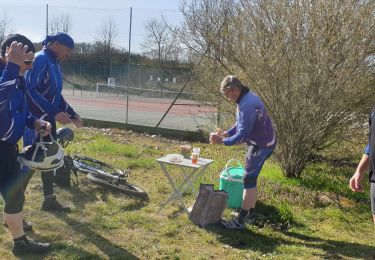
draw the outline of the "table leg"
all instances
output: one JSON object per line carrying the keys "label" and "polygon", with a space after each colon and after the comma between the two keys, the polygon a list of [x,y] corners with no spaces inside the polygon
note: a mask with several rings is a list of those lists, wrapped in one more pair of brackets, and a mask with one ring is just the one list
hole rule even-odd
{"label": "table leg", "polygon": [[[192,187],[190,188],[195,190],[195,189],[192,184],[198,179],[198,177],[202,175],[203,174],[206,167],[207,166],[204,166],[202,167],[198,170],[194,170],[191,174],[192,179],[191,177],[190,179],[186,184],[185,189],[181,190],[184,191],[185,191],[188,186]],[[196,196],[198,195],[198,192],[195,192]]]}
{"label": "table leg", "polygon": [[187,213],[188,215],[190,214],[183,200],[183,195],[185,191],[189,188],[194,192],[197,197],[198,193],[193,185],[193,184],[198,178],[200,176],[203,174],[205,169],[206,169],[207,165],[197,169],[193,169],[190,173],[186,171],[183,167],[180,167],[184,178],[183,180],[177,188],[175,182],[170,175],[164,163],[160,162],[159,163],[160,165],[164,174],[167,178],[173,190],[173,192],[165,201],[161,203],[159,208],[158,213],[169,203],[179,198],[181,205]]}
{"label": "table leg", "polygon": [[169,203],[174,200],[178,198],[180,200],[181,204],[182,205],[186,212],[188,212],[187,208],[184,202],[182,197],[183,191],[181,193],[180,190],[181,188],[184,183],[185,182],[191,177],[189,176],[186,177],[183,182],[180,186],[176,188],[175,184],[164,164],[160,163],[161,167],[171,186],[172,186],[173,192],[167,200],[161,203],[161,204],[158,211],[159,212]]}
{"label": "table leg", "polygon": [[[186,178],[186,175],[187,177],[189,173],[185,171],[187,170],[185,168],[181,168],[181,171],[184,177]],[[195,185],[191,185],[191,190],[193,194],[197,195],[198,193],[194,186]]]}

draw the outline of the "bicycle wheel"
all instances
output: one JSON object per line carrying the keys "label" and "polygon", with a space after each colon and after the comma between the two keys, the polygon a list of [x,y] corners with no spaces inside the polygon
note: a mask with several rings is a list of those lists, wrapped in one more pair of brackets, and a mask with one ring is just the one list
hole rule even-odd
{"label": "bicycle wheel", "polygon": [[92,182],[99,185],[109,189],[115,191],[121,192],[127,195],[137,197],[143,199],[147,199],[147,193],[142,189],[134,184],[130,183],[126,180],[128,173],[114,168],[108,164],[98,160],[88,157],[75,155],[73,158],[73,162],[75,166],[78,170],[82,172],[87,173],[87,179]]}
{"label": "bicycle wheel", "polygon": [[130,196],[139,197],[137,198],[146,199],[147,197],[147,193],[143,190],[137,186],[126,181],[126,179],[118,178],[120,179],[115,179],[111,177],[106,176],[100,173],[91,172],[87,174],[87,179],[94,183],[110,189],[114,191],[118,191]]}

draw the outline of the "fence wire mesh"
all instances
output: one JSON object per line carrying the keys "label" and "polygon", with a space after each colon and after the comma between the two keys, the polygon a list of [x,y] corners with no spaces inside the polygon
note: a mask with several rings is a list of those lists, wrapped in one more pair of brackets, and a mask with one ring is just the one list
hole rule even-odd
{"label": "fence wire mesh", "polygon": [[[7,25],[7,29],[0,33],[3,36],[9,33],[22,33],[36,43],[37,50],[41,48],[40,42],[44,39],[46,33],[50,34],[59,31],[65,31],[73,37],[76,44],[73,54],[70,59],[63,63],[64,86],[63,95],[74,108],[84,118],[150,126],[156,126],[182,88],[187,86],[158,127],[183,130],[195,130],[215,125],[216,109],[207,104],[202,104],[198,95],[193,92],[189,84],[192,77],[192,67],[184,54],[183,50],[176,51],[168,57],[164,56],[155,57],[153,42],[150,38],[150,29],[146,28],[154,22],[154,28],[167,24],[170,28],[181,22],[182,18],[178,10],[166,9],[150,9],[128,8],[116,9],[71,7],[50,5],[36,6],[20,6],[2,5],[2,16]],[[34,14],[32,23],[25,23],[21,26],[12,23],[23,13],[26,17],[30,12]]]}

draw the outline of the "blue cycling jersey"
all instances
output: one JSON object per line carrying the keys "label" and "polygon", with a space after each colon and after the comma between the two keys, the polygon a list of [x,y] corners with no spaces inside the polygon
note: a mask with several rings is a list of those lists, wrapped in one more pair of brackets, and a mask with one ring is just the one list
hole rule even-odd
{"label": "blue cycling jersey", "polygon": [[[370,144],[369,142],[365,148],[364,153],[368,155],[370,154]],[[372,117],[374,116],[374,112],[372,111],[369,117],[369,124],[371,130],[371,125]]]}
{"label": "blue cycling jersey", "polygon": [[22,136],[26,126],[30,128],[34,128],[35,118],[29,113],[26,100],[25,89],[25,83],[24,78],[18,76],[20,67],[16,64],[10,62],[6,64],[0,64],[0,72],[1,76],[0,81],[0,135],[1,141],[11,144],[16,144]]}
{"label": "blue cycling jersey", "polygon": [[365,148],[364,153],[368,155],[369,155],[370,151],[370,148],[368,143],[367,146]]}
{"label": "blue cycling jersey", "polygon": [[28,71],[26,75],[26,81],[29,107],[32,114],[47,121],[52,122],[55,120],[55,115],[61,112],[65,112],[74,118],[75,112],[64,99],[61,93],[62,92],[63,80],[60,63],[59,63],[55,54],[51,50],[45,47],[42,50],[36,53],[33,68]]}
{"label": "blue cycling jersey", "polygon": [[275,135],[271,120],[262,101],[259,96],[250,91],[244,91],[237,101],[236,124],[227,131],[229,137],[223,140],[224,144],[228,146],[240,143],[246,143],[249,145],[257,145],[261,147],[272,147],[275,143]]}

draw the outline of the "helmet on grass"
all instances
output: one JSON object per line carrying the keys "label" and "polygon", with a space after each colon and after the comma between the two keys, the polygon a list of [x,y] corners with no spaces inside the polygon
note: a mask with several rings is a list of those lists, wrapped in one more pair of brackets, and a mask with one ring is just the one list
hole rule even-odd
{"label": "helmet on grass", "polygon": [[74,133],[71,128],[66,127],[61,128],[57,129],[57,142],[62,146],[65,148],[68,143],[72,141],[73,141],[74,137]]}
{"label": "helmet on grass", "polygon": [[55,170],[63,166],[64,162],[64,152],[61,146],[53,139],[51,135],[50,136],[51,141],[44,141],[42,137],[40,137],[40,140],[32,145],[26,146],[20,154],[19,153],[18,160],[22,166],[24,165],[31,169],[39,171],[48,171]]}

